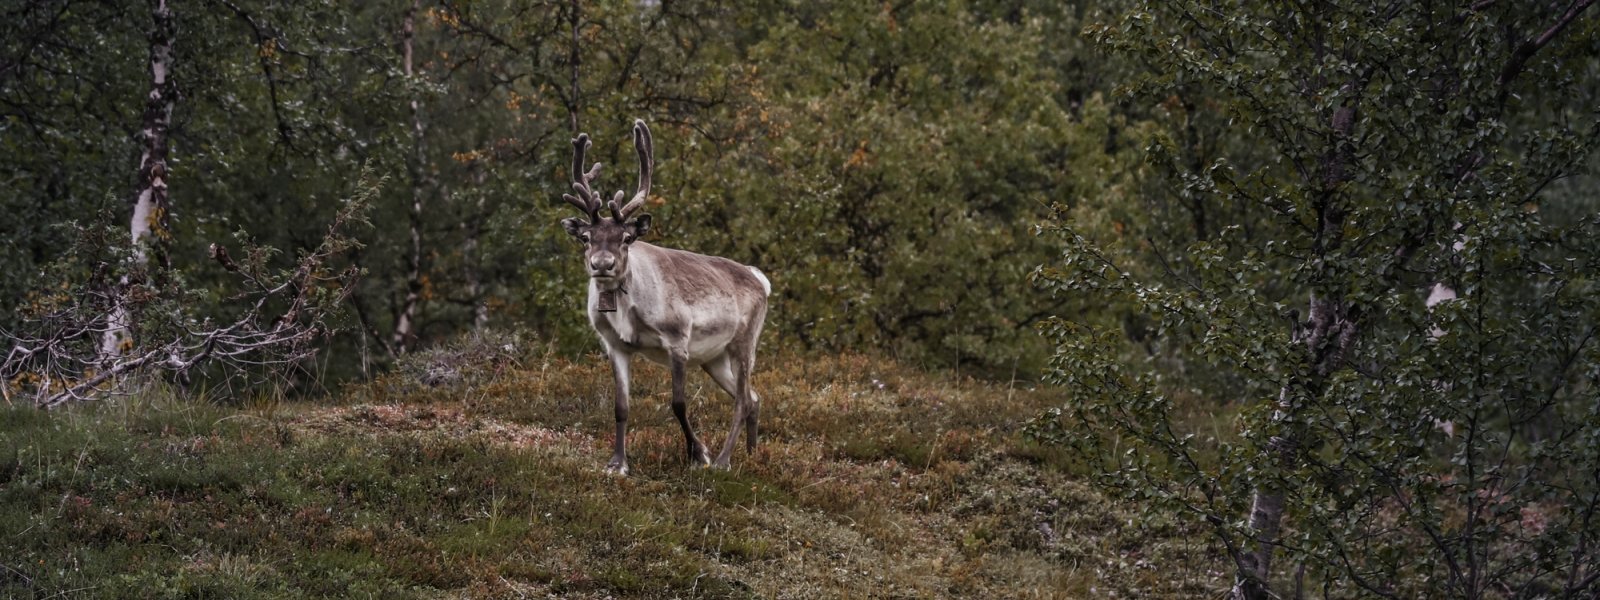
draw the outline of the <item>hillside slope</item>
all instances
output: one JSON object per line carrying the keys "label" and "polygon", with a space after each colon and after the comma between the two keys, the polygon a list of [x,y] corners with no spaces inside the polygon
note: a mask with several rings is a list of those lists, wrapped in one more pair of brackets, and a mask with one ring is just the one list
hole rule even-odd
{"label": "hillside slope", "polygon": [[[467,377],[420,377],[403,372],[347,391],[332,403],[257,402],[239,409],[157,393],[50,413],[10,407],[0,418],[0,597],[275,597],[294,596],[662,598],[979,597],[1103,597],[1143,590],[1191,596],[1222,587],[1201,537],[1168,524],[1133,521],[1021,438],[1018,428],[1043,407],[1063,401],[1052,394],[929,374],[879,358],[784,355],[765,358],[755,383],[763,396],[762,444],[755,456],[739,451],[729,473],[688,467],[668,404],[669,383],[661,367],[636,368],[630,454],[634,475],[620,479],[601,472],[610,444],[609,370],[598,358],[573,362],[545,355],[499,361]],[[695,424],[710,443],[721,443],[731,403],[700,373],[689,386]]]}

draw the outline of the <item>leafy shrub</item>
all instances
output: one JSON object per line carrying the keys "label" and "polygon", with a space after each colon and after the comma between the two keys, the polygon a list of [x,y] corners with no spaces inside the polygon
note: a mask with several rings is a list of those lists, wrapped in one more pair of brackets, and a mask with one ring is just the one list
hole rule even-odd
{"label": "leafy shrub", "polygon": [[1234,577],[1235,598],[1262,598],[1320,588],[1328,595],[1410,597],[1592,597],[1600,577],[1600,445],[1600,406],[1593,401],[1600,378],[1600,218],[1589,173],[1600,127],[1592,111],[1600,57],[1576,50],[1594,43],[1595,27],[1581,9],[1540,11],[1514,6],[1323,2],[1311,11],[1280,15],[1272,3],[1243,2],[1225,11],[1201,2],[1146,2],[1119,19],[1088,30],[1105,45],[1152,67],[1128,86],[1167,127],[1148,141],[1155,182],[1144,217],[1112,224],[1077,217],[1105,199],[1062,210],[1054,224],[1064,256],[1039,272],[1041,283],[1063,295],[1108,300],[1133,315],[1120,322],[1103,315],[1056,319],[1047,328],[1057,345],[1050,377],[1075,395],[1038,424],[1037,435],[1064,445],[1096,473],[1096,480],[1159,517],[1176,515],[1209,529]]}

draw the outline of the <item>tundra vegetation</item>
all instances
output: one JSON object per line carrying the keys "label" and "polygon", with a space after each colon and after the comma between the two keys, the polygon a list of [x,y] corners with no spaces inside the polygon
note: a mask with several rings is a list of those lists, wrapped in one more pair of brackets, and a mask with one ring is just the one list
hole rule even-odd
{"label": "tundra vegetation", "polygon": [[[473,0],[370,2],[243,0],[0,0],[0,547],[0,594],[9,597],[555,596],[568,597],[1331,597],[1588,598],[1600,593],[1600,256],[1595,146],[1600,124],[1600,11],[1591,0],[1521,2],[1016,0],[906,2]],[[713,381],[638,362],[632,373],[630,476],[605,475],[599,460],[612,445],[614,381],[586,313],[584,250],[560,224],[576,173],[570,140],[591,133],[589,159],[609,165],[595,193],[624,187],[635,118],[655,130],[644,242],[756,265],[772,283],[753,386],[761,396],[761,444],[724,471],[691,467],[668,398],[683,397],[712,446],[736,412]]]}

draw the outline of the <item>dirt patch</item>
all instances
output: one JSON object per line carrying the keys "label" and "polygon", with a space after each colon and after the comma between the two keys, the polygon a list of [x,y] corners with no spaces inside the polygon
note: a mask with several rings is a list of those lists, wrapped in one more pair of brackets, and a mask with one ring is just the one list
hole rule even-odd
{"label": "dirt patch", "polygon": [[324,435],[350,435],[438,434],[453,437],[482,437],[500,445],[517,448],[554,447],[585,448],[596,443],[592,435],[572,430],[559,430],[536,425],[524,424],[469,413],[458,407],[435,405],[362,405],[322,408],[290,419],[289,423],[298,429]]}

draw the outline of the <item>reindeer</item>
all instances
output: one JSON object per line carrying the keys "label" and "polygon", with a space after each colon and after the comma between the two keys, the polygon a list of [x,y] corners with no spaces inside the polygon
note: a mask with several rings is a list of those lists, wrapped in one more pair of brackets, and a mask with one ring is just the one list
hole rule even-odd
{"label": "reindeer", "polygon": [[651,215],[639,212],[649,194],[653,164],[652,133],[641,119],[634,121],[633,137],[639,163],[638,190],[630,201],[618,207],[625,194],[619,190],[607,205],[611,217],[601,216],[602,198],[592,190],[602,164],[584,170],[585,153],[592,143],[586,133],[573,140],[572,188],[577,195],[567,194],[562,198],[584,212],[588,221],[575,217],[561,220],[566,231],[584,245],[585,265],[589,276],[587,314],[612,364],[616,384],[614,452],[606,471],[627,475],[625,441],[629,408],[630,364],[636,354],[670,367],[672,383],[672,409],[682,429],[690,462],[704,465],[710,462],[706,446],[697,438],[689,418],[685,394],[686,371],[698,365],[735,401],[731,430],[714,465],[727,469],[741,426],[745,429],[747,450],[755,450],[759,400],[750,383],[772,284],[760,270],[727,259],[660,247],[640,241],[650,226]]}

